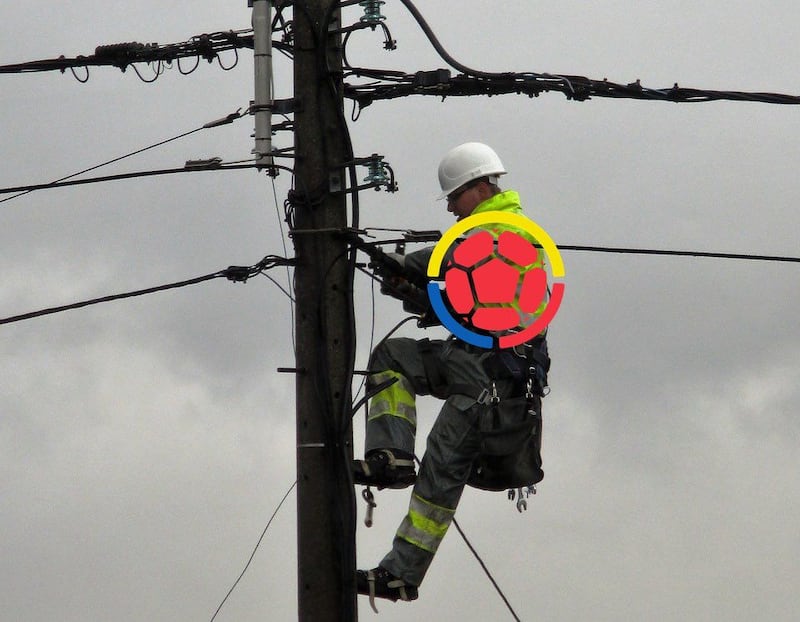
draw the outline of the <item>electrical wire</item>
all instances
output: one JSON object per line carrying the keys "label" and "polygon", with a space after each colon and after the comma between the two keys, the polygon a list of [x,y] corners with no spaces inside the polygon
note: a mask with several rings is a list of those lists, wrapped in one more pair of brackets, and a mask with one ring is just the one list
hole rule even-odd
{"label": "electrical wire", "polygon": [[[68,68],[80,82],[88,82],[90,66],[114,66],[124,72],[130,66],[143,82],[154,82],[174,61],[189,57],[196,57],[198,62],[190,71],[184,71],[178,63],[179,72],[184,75],[191,73],[197,68],[201,57],[211,63],[215,58],[223,70],[230,70],[238,64],[238,48],[253,48],[252,28],[235,31],[221,31],[207,34],[195,35],[185,42],[162,45],[150,43],[129,42],[98,46],[92,55],[67,58],[63,55],[56,58],[0,66],[0,74],[8,73],[12,74],[49,71],[58,71],[65,72]],[[153,67],[154,78],[144,78],[136,65],[138,63],[146,63]],[[227,66],[223,65],[220,59],[220,53],[233,50],[235,57],[234,64]],[[86,68],[86,78],[79,78],[75,72],[75,68]],[[287,47],[281,41],[273,44],[280,49]]]}
{"label": "electrical wire", "polygon": [[[481,557],[466,535],[454,516],[452,522],[461,537],[470,551],[476,559],[510,612],[517,622],[521,622],[506,596]],[[421,467],[421,461],[418,456],[414,455],[414,459],[418,467]],[[399,328],[399,325],[394,329]]]}
{"label": "electrical wire", "polygon": [[[285,257],[289,257],[287,246],[283,222],[285,221],[281,217],[275,180],[275,176],[271,176],[271,184],[274,203],[278,224],[281,236],[281,241]],[[290,310],[291,332],[293,351],[296,355],[297,350],[296,343],[295,314],[295,299],[290,294]],[[288,288],[293,289],[293,281],[290,267],[286,265],[286,270],[287,284]]]}
{"label": "electrical wire", "polygon": [[222,171],[259,168],[254,162],[249,164],[231,164],[211,163],[203,165],[187,166],[176,168],[152,170],[126,173],[75,180],[72,180],[6,188],[0,188],[0,194],[17,193],[25,193],[40,190],[83,185],[145,177],[208,171]]}
{"label": "electrical wire", "polygon": [[[231,123],[244,115],[239,110],[220,119],[212,121],[194,129],[160,141],[145,147],[133,151],[126,154],[87,168],[55,180],[50,184],[56,184],[120,161],[133,156],[183,138],[206,129]],[[30,188],[12,196],[0,199],[0,203],[9,201],[33,192],[36,188]]]}
{"label": "electrical wire", "polygon": [[400,74],[396,71],[385,71],[348,66],[349,75],[365,76],[373,80],[365,84],[345,84],[345,96],[352,99],[362,108],[377,100],[397,98],[416,94],[443,97],[454,96],[493,95],[507,93],[525,94],[532,97],[551,91],[560,92],[570,100],[584,101],[594,97],[622,98],[689,103],[725,100],[800,105],[800,96],[776,93],[708,90],[680,87],[676,82],[672,87],[656,89],[642,86],[639,80],[626,84],[615,83],[607,80],[596,80],[577,75],[560,75],[532,72],[488,72],[468,67],[456,59],[446,50],[420,12],[411,0],[401,0],[441,58],[462,75],[452,76],[448,70],[419,71],[413,74]]}
{"label": "electrical wire", "polygon": [[633,248],[567,245],[556,245],[560,251],[577,251],[605,253],[652,255],[669,256],[685,256],[706,258],[733,259],[755,261],[800,263],[800,256],[785,256],[731,253],[725,252],[667,250],[661,249]]}
{"label": "electrical wire", "polygon": [[273,512],[259,538],[252,552],[243,569],[219,605],[210,619],[210,622],[214,622],[218,614],[249,568],[261,543],[274,519],[291,492],[296,487],[297,481],[295,480],[284,495]]}
{"label": "electrical wire", "polygon": [[0,319],[0,325],[13,323],[94,305],[118,300],[146,295],[162,291],[184,287],[223,277],[236,282],[244,282],[268,269],[278,265],[293,265],[293,260],[272,255],[268,255],[258,263],[250,267],[232,266],[225,269],[202,276],[176,282],[134,291],[106,296],[55,307],[48,308]]}
{"label": "electrical wire", "polygon": [[[715,259],[725,259],[770,262],[787,263],[800,263],[800,256],[774,255],[692,250],[681,250],[623,247],[613,247],[593,245],[581,245],[557,244],[558,251],[568,251],[602,253],[665,256],[693,257]],[[371,244],[380,245],[395,244],[403,239],[394,239],[372,241]],[[364,232],[369,230],[382,231],[394,231],[408,233],[408,230],[379,228],[368,228],[360,231]],[[372,278],[377,279],[369,271],[362,269],[360,270]],[[540,250],[542,246],[536,245]]]}
{"label": "electrical wire", "polygon": [[520,620],[503,591],[491,573],[483,560],[469,540],[454,516],[453,518],[453,524],[464,541],[470,551],[476,559],[513,617],[518,622],[520,622]]}

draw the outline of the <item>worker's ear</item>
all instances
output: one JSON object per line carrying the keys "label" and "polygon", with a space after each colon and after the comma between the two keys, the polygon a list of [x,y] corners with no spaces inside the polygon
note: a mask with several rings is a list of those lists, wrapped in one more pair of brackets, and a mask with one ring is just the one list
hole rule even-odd
{"label": "worker's ear", "polygon": [[483,180],[477,184],[476,189],[477,189],[479,198],[483,201],[488,199],[492,197],[494,193],[492,185],[487,181]]}

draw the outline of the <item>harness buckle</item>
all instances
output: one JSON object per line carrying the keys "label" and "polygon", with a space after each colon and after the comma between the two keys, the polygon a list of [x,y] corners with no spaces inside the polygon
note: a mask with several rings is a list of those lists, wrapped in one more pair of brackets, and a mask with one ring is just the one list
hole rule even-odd
{"label": "harness buckle", "polygon": [[500,401],[497,395],[496,389],[493,384],[492,392],[484,387],[476,399],[476,402],[483,405],[490,403],[495,404]]}

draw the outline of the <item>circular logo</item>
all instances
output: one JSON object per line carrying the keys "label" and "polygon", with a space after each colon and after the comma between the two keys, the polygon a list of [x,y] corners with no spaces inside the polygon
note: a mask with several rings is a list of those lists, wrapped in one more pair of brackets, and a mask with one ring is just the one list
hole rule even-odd
{"label": "circular logo", "polygon": [[[458,222],[445,233],[434,248],[427,268],[428,284],[427,289],[432,308],[443,325],[462,341],[487,349],[508,348],[524,343],[543,331],[556,314],[564,294],[564,283],[560,281],[564,275],[564,267],[558,249],[548,234],[534,222],[522,215],[495,211],[470,216]],[[553,279],[549,299],[547,295],[547,276],[537,243],[541,245],[549,264]],[[459,239],[467,232],[467,238]]]}

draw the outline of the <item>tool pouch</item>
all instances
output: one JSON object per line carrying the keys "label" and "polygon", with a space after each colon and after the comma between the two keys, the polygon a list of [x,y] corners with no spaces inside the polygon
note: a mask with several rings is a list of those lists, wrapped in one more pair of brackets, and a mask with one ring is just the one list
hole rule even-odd
{"label": "tool pouch", "polygon": [[487,490],[501,490],[528,486],[537,483],[543,479],[541,452],[541,437],[542,429],[541,402],[538,396],[505,399],[493,404],[489,404],[489,409],[481,419],[480,430],[482,441],[482,449],[481,454],[473,465],[468,484],[474,487]]}

